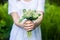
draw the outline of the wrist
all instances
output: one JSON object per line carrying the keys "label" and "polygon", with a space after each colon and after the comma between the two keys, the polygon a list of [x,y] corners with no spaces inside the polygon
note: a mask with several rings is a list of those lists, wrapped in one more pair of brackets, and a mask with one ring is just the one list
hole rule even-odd
{"label": "wrist", "polygon": [[20,20],[16,20],[15,22],[14,20],[14,23],[17,27],[22,28],[23,28],[23,23],[21,22],[18,21]]}
{"label": "wrist", "polygon": [[33,22],[35,26],[35,28],[39,26],[40,23],[36,22],[38,21],[37,20],[33,21]]}

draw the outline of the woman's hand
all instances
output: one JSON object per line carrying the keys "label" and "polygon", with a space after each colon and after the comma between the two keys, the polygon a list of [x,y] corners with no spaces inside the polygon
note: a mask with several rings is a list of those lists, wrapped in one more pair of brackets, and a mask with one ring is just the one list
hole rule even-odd
{"label": "woman's hand", "polygon": [[28,31],[33,30],[35,26],[33,22],[29,20],[26,20],[24,23],[24,29]]}

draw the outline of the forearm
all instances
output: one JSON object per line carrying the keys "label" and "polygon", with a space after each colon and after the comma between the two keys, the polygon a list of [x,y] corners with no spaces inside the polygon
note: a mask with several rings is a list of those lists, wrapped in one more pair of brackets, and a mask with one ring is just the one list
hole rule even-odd
{"label": "forearm", "polygon": [[40,11],[36,11],[41,14],[38,18],[39,19],[34,20],[34,22],[36,25],[34,26],[36,26],[40,25],[43,19],[44,13]]}
{"label": "forearm", "polygon": [[20,23],[19,22],[20,17],[19,16],[17,13],[18,12],[13,12],[12,14],[11,12],[12,19],[13,17],[14,24],[18,26],[19,27],[23,25]]}

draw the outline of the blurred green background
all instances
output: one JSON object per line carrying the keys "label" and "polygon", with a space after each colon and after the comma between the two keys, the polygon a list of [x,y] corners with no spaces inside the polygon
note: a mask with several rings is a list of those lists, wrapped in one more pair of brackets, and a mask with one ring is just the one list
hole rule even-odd
{"label": "blurred green background", "polygon": [[[60,40],[60,0],[46,0],[45,7],[44,19],[43,20],[41,25],[42,35],[42,39],[45,40]],[[0,40],[9,40],[9,36],[11,28],[13,23],[12,18],[9,14],[8,16],[8,5],[7,0],[0,0]]]}

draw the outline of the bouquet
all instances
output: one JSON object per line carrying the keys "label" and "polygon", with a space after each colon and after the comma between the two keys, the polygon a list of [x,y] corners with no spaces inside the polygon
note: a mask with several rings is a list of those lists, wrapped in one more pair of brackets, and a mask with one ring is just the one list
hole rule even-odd
{"label": "bouquet", "polygon": [[[35,10],[28,9],[30,10],[23,9],[23,15],[19,22],[20,22],[25,19],[30,20],[32,21],[37,19],[40,15],[41,14],[35,12],[37,11]],[[28,38],[29,37],[31,36],[31,31],[27,31]]]}

